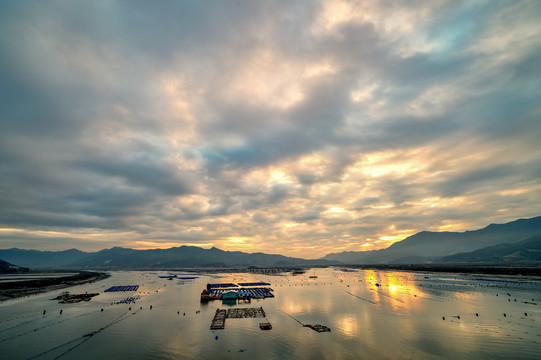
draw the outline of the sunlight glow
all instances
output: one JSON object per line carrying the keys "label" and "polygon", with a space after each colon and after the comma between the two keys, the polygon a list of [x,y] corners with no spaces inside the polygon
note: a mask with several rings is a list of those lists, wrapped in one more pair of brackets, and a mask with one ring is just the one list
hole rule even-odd
{"label": "sunlight glow", "polygon": [[390,241],[394,242],[402,240],[409,236],[411,236],[407,234],[399,234],[401,235],[387,236],[382,236],[378,238],[381,240],[386,241]]}
{"label": "sunlight glow", "polygon": [[338,320],[338,326],[340,330],[345,336],[350,337],[357,336],[358,332],[358,324],[355,318],[351,316],[345,316]]}
{"label": "sunlight glow", "polygon": [[292,182],[288,175],[283,171],[284,170],[274,168],[270,170],[269,175],[269,182],[274,183],[272,184],[279,183],[290,183]]}
{"label": "sunlight glow", "polygon": [[131,248],[139,250],[154,249],[166,249],[175,247],[186,246],[193,246],[207,248],[215,245],[212,243],[195,243],[173,242],[168,242],[146,241],[135,241],[129,245]]}
{"label": "sunlight glow", "polygon": [[289,108],[303,100],[304,96],[302,90],[302,86],[298,77],[299,65],[293,62],[286,62],[271,50],[266,48],[264,49],[256,49],[247,60],[246,66],[244,66],[238,70],[232,80],[228,89],[228,93],[223,94],[232,101],[235,99],[245,99],[245,102],[285,109]]}
{"label": "sunlight glow", "polygon": [[323,75],[334,74],[336,70],[333,66],[326,62],[318,64],[315,64],[307,67],[304,72],[304,76],[308,78],[315,77]]}

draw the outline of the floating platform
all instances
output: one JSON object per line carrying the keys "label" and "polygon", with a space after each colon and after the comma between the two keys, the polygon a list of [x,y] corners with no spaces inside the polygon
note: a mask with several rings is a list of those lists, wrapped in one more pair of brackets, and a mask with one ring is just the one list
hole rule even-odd
{"label": "floating platform", "polygon": [[59,300],[59,303],[76,303],[84,301],[90,301],[92,297],[98,296],[99,294],[100,293],[96,293],[74,294],[70,294],[69,292],[65,292],[54,298],[50,300]]}
{"label": "floating platform", "polygon": [[318,332],[331,332],[331,329],[328,327],[323,325],[317,324],[303,324],[304,327],[308,327]]}
{"label": "floating platform", "polygon": [[217,309],[214,317],[211,323],[210,328],[211,330],[224,329],[225,327],[225,320],[229,318],[239,319],[242,318],[265,318],[266,315],[262,307],[258,308],[236,308],[225,310],[221,309]]}
{"label": "floating platform", "polygon": [[[254,298],[273,298],[272,289],[268,288],[237,288],[232,291],[243,293],[244,296],[248,295],[249,297]],[[210,299],[221,299],[223,294],[232,290],[230,289],[210,289],[207,293]]]}
{"label": "floating platform", "polygon": [[234,288],[238,287],[238,285],[233,283],[220,283],[216,284],[207,284],[207,288],[208,290],[212,289],[223,288]]}
{"label": "floating platform", "polygon": [[256,318],[260,317],[262,318],[266,317],[266,315],[262,307],[258,307],[260,308],[238,308],[228,309],[227,312],[226,317],[229,318]]}
{"label": "floating platform", "polygon": [[118,292],[133,291],[137,291],[139,287],[139,285],[129,285],[127,286],[113,286],[105,290],[105,292]]}
{"label": "floating platform", "polygon": [[139,301],[140,297],[140,296],[131,297],[131,296],[114,303],[117,304],[135,304],[138,299]]}
{"label": "floating platform", "polygon": [[260,282],[254,282],[250,283],[238,283],[239,286],[247,286],[251,287],[256,286],[268,286],[272,285],[270,283]]}
{"label": "floating platform", "polygon": [[227,311],[223,310],[217,309],[214,317],[211,323],[210,329],[213,330],[220,329],[224,329],[225,327],[225,323]]}

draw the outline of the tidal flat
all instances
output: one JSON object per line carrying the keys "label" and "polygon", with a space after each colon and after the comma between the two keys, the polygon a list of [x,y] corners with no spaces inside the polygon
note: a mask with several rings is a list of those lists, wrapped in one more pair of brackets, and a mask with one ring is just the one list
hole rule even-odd
{"label": "tidal flat", "polygon": [[[0,354],[7,359],[311,359],[535,359],[541,358],[541,282],[538,278],[360,269],[319,268],[307,270],[304,274],[200,273],[184,273],[177,271],[113,271],[108,279],[0,302]],[[210,283],[244,283],[265,281],[273,291],[274,298],[254,299],[249,302],[200,301],[200,293]],[[244,318],[226,319],[225,329],[211,330],[210,326],[217,309],[254,308],[264,308],[265,318]],[[100,293],[89,301],[67,304],[52,300],[64,291],[74,294]],[[139,285],[136,291],[104,292],[111,287]],[[318,332],[300,324],[317,324],[330,328],[330,332]],[[259,326],[263,321],[272,324],[272,330],[261,330]],[[178,275],[170,280],[159,276]]]}

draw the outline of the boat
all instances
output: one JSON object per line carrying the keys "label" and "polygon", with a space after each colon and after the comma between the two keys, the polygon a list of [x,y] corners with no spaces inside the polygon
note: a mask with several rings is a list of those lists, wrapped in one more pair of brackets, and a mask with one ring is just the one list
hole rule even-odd
{"label": "boat", "polygon": [[260,323],[259,325],[261,330],[271,330],[272,328],[272,327],[271,323]]}
{"label": "boat", "polygon": [[210,300],[215,300],[216,298],[210,295],[206,289],[204,289],[201,294],[201,302],[208,302]]}

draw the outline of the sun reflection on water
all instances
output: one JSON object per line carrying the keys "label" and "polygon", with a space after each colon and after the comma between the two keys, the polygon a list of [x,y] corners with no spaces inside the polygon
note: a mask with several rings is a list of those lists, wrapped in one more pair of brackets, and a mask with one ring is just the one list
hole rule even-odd
{"label": "sun reflection on water", "polygon": [[423,293],[417,283],[413,278],[406,276],[400,272],[386,271],[382,272],[375,270],[364,270],[364,277],[366,289],[374,293],[375,300],[382,300],[382,296],[391,300],[389,302],[393,309],[411,309],[418,306],[419,302],[418,300],[423,297]]}
{"label": "sun reflection on water", "polygon": [[358,323],[356,318],[352,316],[345,316],[338,320],[339,327],[339,331],[344,335],[348,337],[353,337],[358,335],[359,330]]}

